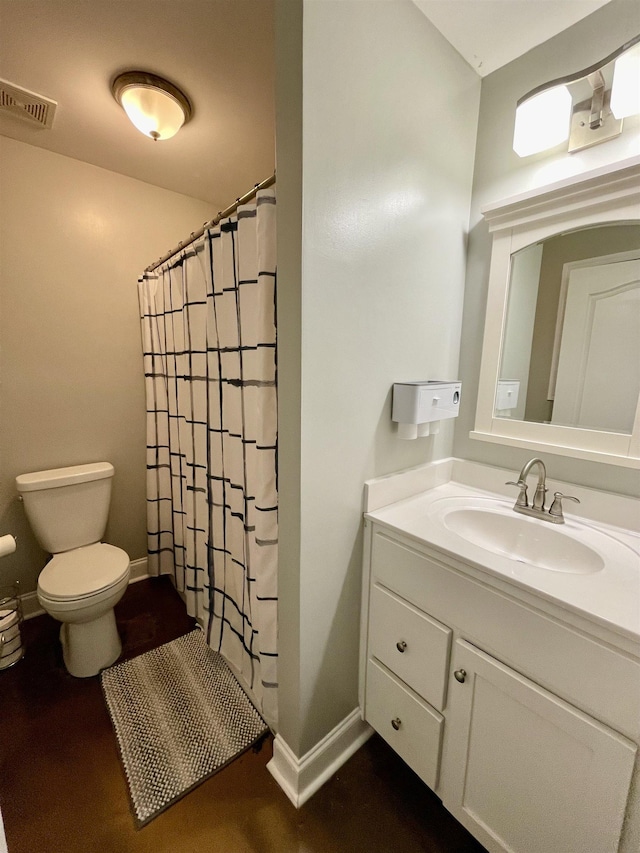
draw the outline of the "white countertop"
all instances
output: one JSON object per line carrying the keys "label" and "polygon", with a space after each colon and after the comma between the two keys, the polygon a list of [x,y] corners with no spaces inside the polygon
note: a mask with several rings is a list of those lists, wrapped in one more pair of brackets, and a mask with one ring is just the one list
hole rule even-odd
{"label": "white countertop", "polygon": [[[453,480],[443,483],[443,465],[435,476],[433,487],[377,508],[371,508],[371,500],[366,517],[386,528],[465,563],[486,574],[487,578],[496,578],[553,603],[634,641],[640,641],[640,536],[637,532],[590,519],[581,518],[565,510],[566,524],[558,527],[584,541],[594,533],[595,548],[603,559],[604,567],[599,571],[584,574],[551,570],[520,562],[472,543],[448,529],[439,519],[433,503],[444,498],[467,497],[476,499],[482,507],[482,502],[510,511],[515,499]],[[391,482],[401,474],[384,479],[392,487],[389,494],[398,495],[398,482]],[[532,524],[556,527],[548,522],[531,519]],[[449,466],[449,474],[456,474],[455,466]],[[416,481],[414,468],[409,474]],[[589,547],[594,548],[593,541],[589,541]],[[432,466],[424,466],[425,471]]]}

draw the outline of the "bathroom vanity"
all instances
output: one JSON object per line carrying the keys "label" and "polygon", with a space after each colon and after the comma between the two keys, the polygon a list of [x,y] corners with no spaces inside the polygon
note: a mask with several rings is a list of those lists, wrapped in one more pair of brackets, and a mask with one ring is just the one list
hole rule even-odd
{"label": "bathroom vanity", "polygon": [[444,805],[488,850],[521,853],[634,853],[640,848],[640,799],[637,752],[640,741],[640,538],[632,532],[638,501],[554,482],[552,488],[580,497],[582,516],[567,511],[564,526],[518,516],[512,510],[515,494],[503,483],[515,473],[459,460],[446,460],[368,483],[365,489],[365,529],[360,696],[363,717],[442,800]]}

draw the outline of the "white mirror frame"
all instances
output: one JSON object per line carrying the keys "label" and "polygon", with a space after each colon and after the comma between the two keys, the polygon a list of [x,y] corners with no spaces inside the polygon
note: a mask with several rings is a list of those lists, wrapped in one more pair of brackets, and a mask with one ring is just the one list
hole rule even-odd
{"label": "white mirror frame", "polygon": [[511,256],[522,248],[556,234],[588,226],[604,223],[640,221],[640,156],[546,186],[483,208],[482,213],[493,236],[493,241],[475,428],[470,434],[470,438],[633,468],[640,468],[640,401],[631,435],[494,417],[494,402],[501,360],[511,269]]}

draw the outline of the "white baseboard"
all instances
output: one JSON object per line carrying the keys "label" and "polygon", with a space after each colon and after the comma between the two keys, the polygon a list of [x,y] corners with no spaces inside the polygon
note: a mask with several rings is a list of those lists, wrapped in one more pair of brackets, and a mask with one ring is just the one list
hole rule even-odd
{"label": "white baseboard", "polygon": [[371,727],[361,719],[360,710],[357,708],[331,731],[327,736],[301,758],[297,757],[279,734],[274,739],[272,760],[267,764],[267,768],[296,808],[300,807],[364,744],[373,733]]}
{"label": "white baseboard", "polygon": [[145,557],[130,561],[130,577],[129,584],[134,583],[149,578],[148,569],[148,558],[146,557]]}
{"label": "white baseboard", "polygon": [[35,591],[23,594],[20,596],[23,618],[25,620],[41,615],[45,612],[41,607]]}
{"label": "white baseboard", "polygon": [[[45,611],[41,608],[40,604],[37,598],[37,593],[33,591],[20,596],[22,607],[23,619],[27,620],[44,614]],[[129,584],[134,583],[149,578],[148,569],[148,560],[146,556],[142,558],[131,561],[130,566],[130,575]],[[0,847],[0,853],[2,852]]]}

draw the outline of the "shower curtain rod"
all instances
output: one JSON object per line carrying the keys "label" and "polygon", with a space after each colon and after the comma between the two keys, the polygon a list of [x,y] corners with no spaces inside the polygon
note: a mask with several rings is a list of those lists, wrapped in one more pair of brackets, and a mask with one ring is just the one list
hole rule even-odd
{"label": "shower curtain rod", "polygon": [[206,223],[196,232],[192,232],[188,240],[182,241],[173,249],[160,258],[154,263],[148,266],[144,271],[146,273],[152,272],[168,260],[175,254],[201,237],[207,229],[215,226],[223,219],[230,215],[242,204],[248,201],[256,195],[259,190],[266,188],[274,184],[276,179],[275,171],[271,176],[259,183],[254,185],[254,187],[242,196],[237,198],[235,202],[217,214],[213,219]]}

